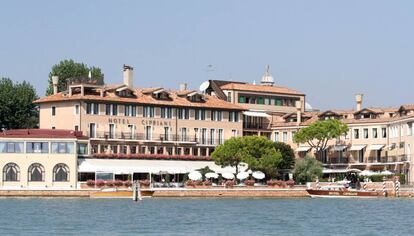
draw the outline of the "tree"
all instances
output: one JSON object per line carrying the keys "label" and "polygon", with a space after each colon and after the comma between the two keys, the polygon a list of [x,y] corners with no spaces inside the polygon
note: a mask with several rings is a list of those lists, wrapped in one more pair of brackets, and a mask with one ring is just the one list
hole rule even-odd
{"label": "tree", "polygon": [[274,145],[276,149],[276,150],[280,152],[282,156],[282,159],[278,167],[278,169],[287,170],[287,169],[291,169],[294,167],[295,161],[295,155],[293,150],[290,145],[287,144],[282,142],[275,142]]}
{"label": "tree", "polygon": [[330,120],[317,121],[313,123],[309,126],[301,129],[295,134],[294,138],[294,142],[299,143],[308,143],[311,147],[315,149],[320,159],[322,151],[326,149],[328,141],[332,139],[337,138],[344,134],[348,131],[348,126],[340,121],[336,119],[328,119]]}
{"label": "tree", "polygon": [[63,91],[67,89],[67,83],[69,78],[81,77],[82,78],[87,78],[90,70],[91,74],[91,78],[95,81],[96,84],[104,84],[104,77],[102,73],[100,68],[92,66],[93,67],[89,67],[83,63],[74,62],[71,58],[70,60],[64,60],[60,61],[60,63],[53,66],[49,75],[49,79],[48,81],[49,85],[46,91],[46,96],[53,94],[52,76],[59,76],[58,87],[58,91]]}
{"label": "tree", "polygon": [[297,183],[303,183],[310,182],[317,178],[318,177],[319,179],[322,175],[322,172],[323,168],[321,163],[319,162],[314,158],[310,156],[306,156],[302,159],[297,161],[293,172],[294,178]]}
{"label": "tree", "polygon": [[276,177],[278,165],[280,164],[282,157],[280,153],[276,150],[272,141],[264,137],[252,136],[245,136],[243,137],[236,137],[228,140],[223,144],[217,147],[217,149],[212,153],[212,157],[216,164],[223,166],[221,167],[230,166],[236,168],[237,174],[239,171],[238,167],[241,162],[244,162],[248,164],[250,169],[263,171],[267,177]]}
{"label": "tree", "polygon": [[21,83],[13,83],[12,79],[6,78],[2,78],[0,81],[0,130],[4,129],[33,128],[36,127],[38,123],[38,112],[35,105],[33,103],[34,100],[38,99],[35,90],[32,85],[31,85],[25,81]]}

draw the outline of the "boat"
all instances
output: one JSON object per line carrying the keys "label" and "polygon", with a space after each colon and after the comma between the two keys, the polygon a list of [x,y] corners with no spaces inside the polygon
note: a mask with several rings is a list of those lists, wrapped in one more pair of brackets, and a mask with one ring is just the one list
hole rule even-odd
{"label": "boat", "polygon": [[331,185],[329,186],[325,186],[321,187],[318,189],[308,189],[306,190],[310,196],[310,197],[315,198],[373,198],[382,197],[382,193],[374,190],[361,190],[351,189],[346,187],[342,185]]}

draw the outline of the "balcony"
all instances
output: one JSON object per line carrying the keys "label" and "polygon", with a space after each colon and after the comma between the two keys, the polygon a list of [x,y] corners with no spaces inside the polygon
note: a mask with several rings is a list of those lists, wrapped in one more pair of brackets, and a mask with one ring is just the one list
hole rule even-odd
{"label": "balcony", "polygon": [[270,122],[243,122],[243,128],[246,129],[270,129]]}
{"label": "balcony", "polygon": [[176,135],[154,134],[148,135],[145,133],[138,133],[118,132],[114,133],[106,132],[96,132],[92,138],[87,131],[87,135],[92,139],[115,140],[128,140],[132,141],[155,142],[162,142],[169,143],[167,142],[196,143],[202,145],[211,146],[215,146],[223,143],[225,141],[222,139],[213,139],[201,138],[196,136],[186,135]]}
{"label": "balcony", "polygon": [[[399,156],[394,156],[382,157],[378,160],[377,157],[370,156],[364,158],[364,162],[359,162],[358,158],[346,157],[339,158],[337,157],[328,157],[326,163],[322,163],[325,165],[343,165],[347,164],[360,165],[368,165],[366,164],[374,165],[389,164],[399,162],[405,162],[409,161],[409,156],[405,155],[397,155]],[[322,160],[317,159],[320,161]]]}

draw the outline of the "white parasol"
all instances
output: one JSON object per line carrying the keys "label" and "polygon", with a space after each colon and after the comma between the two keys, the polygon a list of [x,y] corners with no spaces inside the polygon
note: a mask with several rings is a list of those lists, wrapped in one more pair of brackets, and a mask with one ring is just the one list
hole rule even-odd
{"label": "white parasol", "polygon": [[380,174],[383,175],[392,175],[393,173],[387,170],[382,171]]}
{"label": "white parasol", "polygon": [[223,174],[222,172],[222,177],[226,179],[229,179],[230,180],[235,178],[234,174],[229,172],[224,172]]}
{"label": "white parasol", "polygon": [[216,178],[214,179],[218,178],[218,174],[213,172],[208,172],[210,173],[206,173],[205,176],[207,178]]}
{"label": "white parasol", "polygon": [[197,171],[193,171],[189,173],[188,177],[192,180],[200,180],[202,177],[201,173]]}
{"label": "white parasol", "polygon": [[259,171],[256,171],[252,173],[252,175],[255,179],[259,179],[260,180],[265,178],[265,174],[263,172]]}
{"label": "white parasol", "polygon": [[237,179],[242,180],[247,179],[249,177],[249,173],[247,172],[241,172],[236,175]]}

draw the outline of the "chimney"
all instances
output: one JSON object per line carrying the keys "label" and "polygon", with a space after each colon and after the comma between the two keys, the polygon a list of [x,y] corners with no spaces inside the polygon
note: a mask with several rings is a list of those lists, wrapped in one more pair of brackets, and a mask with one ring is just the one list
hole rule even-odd
{"label": "chimney", "polygon": [[53,92],[54,95],[58,93],[58,83],[59,77],[57,76],[52,76],[52,80]]}
{"label": "chimney", "polygon": [[355,97],[357,105],[356,110],[359,111],[362,109],[363,95],[364,94],[356,94]]}
{"label": "chimney", "polygon": [[180,91],[184,91],[187,90],[187,83],[180,83],[179,88]]}
{"label": "chimney", "polygon": [[124,64],[123,67],[123,79],[124,85],[126,85],[131,88],[133,88],[133,67],[129,66]]}
{"label": "chimney", "polygon": [[295,104],[296,109],[297,121],[297,126],[299,126],[302,121],[301,120],[302,107],[302,103],[299,99],[299,101],[296,101]]}

